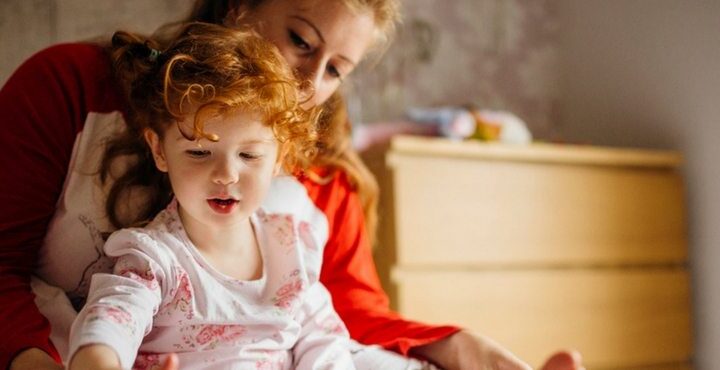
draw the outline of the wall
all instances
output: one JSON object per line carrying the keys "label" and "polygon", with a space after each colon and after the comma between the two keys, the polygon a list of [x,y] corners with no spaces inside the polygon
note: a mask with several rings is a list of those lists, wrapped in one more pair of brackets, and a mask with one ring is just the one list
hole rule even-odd
{"label": "wall", "polygon": [[362,113],[356,121],[373,121],[399,117],[407,106],[425,106],[474,104],[480,107],[511,110],[526,121],[536,134],[547,136],[553,133],[552,123],[556,121],[558,92],[557,29],[556,7],[548,0],[525,1],[521,0],[463,0],[447,1],[425,0],[405,0],[404,20],[397,38],[379,65],[374,65],[370,73],[360,71],[353,80],[355,93],[348,96],[360,97],[358,104],[362,105]]}
{"label": "wall", "polygon": [[109,37],[115,30],[122,29],[148,33],[154,31],[156,27],[168,21],[182,18],[188,10],[191,2],[187,0],[133,0],[111,1],[73,0],[1,0],[0,5],[0,69],[0,85],[4,83],[9,76],[20,63],[35,52],[47,46],[55,43],[82,40],[104,35]]}
{"label": "wall", "polygon": [[[405,19],[397,39],[380,64],[375,57],[355,75],[354,82],[346,86],[352,93],[353,122],[369,122],[400,117],[408,105],[425,106],[475,104],[482,107],[511,110],[516,113],[541,135],[552,131],[557,111],[557,52],[556,48],[557,26],[554,8],[548,0],[525,1],[521,0],[458,0],[449,2],[429,0],[406,0],[405,5]],[[37,50],[53,43],[91,38],[101,34],[109,35],[119,28],[148,33],[164,22],[181,18],[192,2],[188,0],[133,0],[111,1],[75,0],[2,0],[0,7],[0,84],[4,82],[17,65]]]}
{"label": "wall", "polygon": [[623,1],[561,0],[557,2],[560,27],[561,92],[560,97],[560,129],[570,139],[606,145],[678,149],[684,154],[688,207],[691,261],[693,274],[696,363],[698,369],[716,369],[720,359],[720,294],[720,210],[720,167],[717,162],[720,157],[720,94],[720,2],[709,0],[645,0]]}

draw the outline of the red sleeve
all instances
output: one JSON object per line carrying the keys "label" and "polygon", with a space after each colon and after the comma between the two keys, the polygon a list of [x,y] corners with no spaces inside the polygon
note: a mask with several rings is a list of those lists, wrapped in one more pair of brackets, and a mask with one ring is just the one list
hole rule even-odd
{"label": "red sleeve", "polygon": [[329,237],[324,253],[323,265],[320,280],[331,293],[335,309],[345,322],[353,338],[364,344],[377,344],[407,356],[410,349],[442,339],[461,329],[451,326],[433,326],[404,319],[397,313],[390,310],[387,296],[383,290],[376,270],[364,224],[364,215],[358,195],[352,189],[345,175],[340,173],[327,184],[321,185],[307,178],[300,178],[318,208],[326,214],[329,224]]}
{"label": "red sleeve", "polygon": [[119,100],[110,73],[110,63],[102,49],[97,46],[86,44],[66,44],[49,48],[30,58],[13,74],[0,91],[0,229],[0,334],[0,368],[5,369],[14,356],[23,349],[37,347],[58,358],[55,350],[49,340],[49,324],[37,309],[28,283],[37,261],[37,255],[63,186],[77,134],[81,131],[88,112],[115,110]]}

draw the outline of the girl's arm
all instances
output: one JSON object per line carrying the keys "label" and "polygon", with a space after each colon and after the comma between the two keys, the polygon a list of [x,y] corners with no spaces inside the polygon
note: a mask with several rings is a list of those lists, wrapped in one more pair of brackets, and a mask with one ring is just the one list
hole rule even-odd
{"label": "girl's arm", "polygon": [[173,283],[166,280],[166,270],[161,267],[164,247],[142,232],[124,229],[111,235],[104,247],[108,256],[118,257],[112,274],[96,273],[92,278],[87,302],[73,323],[70,334],[69,357],[72,363],[76,363],[76,357],[80,356],[78,366],[87,365],[91,367],[76,367],[79,369],[90,368],[94,365],[103,366],[119,366],[130,369],[135,361],[140,346],[144,337],[151,329],[154,317],[163,300],[163,283]]}
{"label": "girl's arm", "polygon": [[304,296],[298,319],[302,325],[300,336],[297,342],[293,348],[294,368],[299,370],[324,369],[351,370],[355,368],[349,349],[349,335],[342,321],[333,309],[329,293],[321,283],[315,282]]}

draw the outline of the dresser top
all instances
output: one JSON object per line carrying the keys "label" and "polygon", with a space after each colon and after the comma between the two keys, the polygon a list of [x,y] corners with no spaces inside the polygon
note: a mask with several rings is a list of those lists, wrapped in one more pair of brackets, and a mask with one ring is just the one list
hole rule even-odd
{"label": "dresser top", "polygon": [[475,141],[458,141],[441,138],[416,136],[401,136],[392,138],[391,151],[394,153],[415,155],[494,160],[566,164],[631,167],[674,168],[679,167],[682,163],[682,155],[676,151],[664,150],[634,149],[562,144],[534,143],[527,145],[513,145]]}

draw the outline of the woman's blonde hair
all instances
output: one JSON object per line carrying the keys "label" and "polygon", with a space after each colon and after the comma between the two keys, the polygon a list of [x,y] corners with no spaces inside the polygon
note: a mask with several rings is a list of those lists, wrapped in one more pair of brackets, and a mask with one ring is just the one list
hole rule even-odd
{"label": "woman's blonde hair", "polygon": [[[340,94],[336,93],[322,105],[322,114],[318,122],[318,152],[312,163],[313,165],[327,167],[344,172],[359,195],[364,211],[366,228],[372,244],[374,245],[378,220],[377,210],[379,195],[379,188],[376,180],[351,145],[351,126],[347,117],[345,104]],[[325,0],[329,1],[341,1],[353,11],[372,11],[377,32],[374,46],[376,50],[384,50],[393,38],[400,16],[399,7],[399,0]],[[225,22],[229,13],[235,13],[238,8],[243,7],[251,13],[253,9],[265,2],[275,0],[197,0],[187,20],[208,22],[221,24]],[[320,183],[328,180],[318,176],[314,176],[312,172],[308,172],[309,178]]]}
{"label": "woman's blonde hair", "polygon": [[[217,136],[204,130],[205,121],[238,111],[246,111],[259,114],[263,123],[271,128],[279,143],[280,153],[279,159],[288,171],[307,167],[316,153],[318,109],[306,110],[301,107],[303,86],[295,78],[274,46],[251,31],[232,29],[213,24],[196,22],[185,25],[176,38],[164,46],[152,40],[122,31],[115,33],[110,51],[114,73],[122,88],[128,104],[126,130],[107,144],[101,167],[101,178],[104,183],[111,176],[114,180],[105,206],[110,220],[117,228],[144,224],[169,203],[171,194],[167,175],[156,170],[149,149],[143,138],[145,130],[152,130],[162,137],[165,130],[189,116],[193,118],[193,130],[190,134],[180,131],[189,140],[219,140]],[[141,206],[141,210],[127,219],[120,214],[122,201],[140,186],[149,197]],[[117,157],[131,155],[131,166],[118,175],[110,170]]]}

